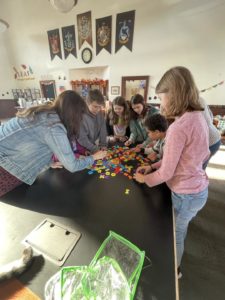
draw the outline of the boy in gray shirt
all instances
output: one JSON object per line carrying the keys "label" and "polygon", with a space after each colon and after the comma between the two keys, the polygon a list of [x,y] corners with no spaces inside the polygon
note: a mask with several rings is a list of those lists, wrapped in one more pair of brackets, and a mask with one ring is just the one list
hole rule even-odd
{"label": "boy in gray shirt", "polygon": [[105,105],[104,98],[102,94],[99,90],[95,89],[96,90],[90,90],[87,98],[88,112],[84,114],[81,124],[79,134],[77,141],[79,145],[78,146],[78,150],[80,146],[86,150],[85,152],[94,153],[100,149],[107,149],[107,136],[105,116],[102,109]]}

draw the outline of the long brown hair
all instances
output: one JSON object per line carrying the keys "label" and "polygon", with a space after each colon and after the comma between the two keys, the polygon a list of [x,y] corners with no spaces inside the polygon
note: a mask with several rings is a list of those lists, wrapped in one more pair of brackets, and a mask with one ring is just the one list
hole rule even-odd
{"label": "long brown hair", "polygon": [[124,108],[123,115],[123,121],[124,125],[128,125],[129,124],[130,116],[130,108],[128,103],[123,97],[119,96],[115,98],[112,103],[112,108],[109,113],[110,125],[114,125],[118,123],[119,117],[115,112],[114,107],[116,105],[120,106]]}
{"label": "long brown hair", "polygon": [[204,110],[199,102],[199,92],[195,83],[192,75],[190,71],[186,68],[181,66],[177,66],[170,69],[164,74],[159,82],[156,87],[156,94],[165,93],[168,95],[169,101],[165,109],[161,109],[166,117],[173,117],[180,116],[184,113],[188,111],[200,111]]}
{"label": "long brown hair", "polygon": [[63,92],[57,97],[55,101],[49,104],[45,104],[31,107],[23,111],[17,113],[17,116],[22,118],[35,118],[38,114],[43,112],[54,113],[58,114],[61,121],[67,130],[68,137],[74,137],[78,135],[79,129],[83,114],[87,111],[87,106],[85,102],[79,94],[72,90],[68,90]]}
{"label": "long brown hair", "polygon": [[[148,111],[148,107],[146,103],[145,102],[144,97],[140,94],[134,94],[136,95],[132,96],[130,103],[131,101],[131,118],[134,119],[138,119],[139,117],[144,118],[146,115]],[[142,115],[139,115],[132,109],[132,105],[136,105],[134,104],[142,104],[143,108],[143,110],[141,114]]]}

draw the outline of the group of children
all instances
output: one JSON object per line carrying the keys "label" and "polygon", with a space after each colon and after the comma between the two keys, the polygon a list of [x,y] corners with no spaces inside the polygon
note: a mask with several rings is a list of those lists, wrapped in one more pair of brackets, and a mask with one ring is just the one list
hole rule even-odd
{"label": "group of children", "polygon": [[[98,150],[101,150],[118,143],[125,146],[133,146],[133,151],[139,152],[143,149],[144,153],[149,155],[149,158],[153,163],[161,158],[167,124],[165,117],[160,114],[158,109],[151,105],[146,104],[142,95],[138,94],[132,97],[131,101],[127,101],[121,96],[117,97],[112,101],[111,108],[107,111],[105,111],[105,104],[103,96],[99,90],[90,90],[87,99],[87,104],[88,110],[83,116],[80,127],[79,133],[75,140],[71,142],[74,146],[74,152],[78,154],[85,155],[94,153]],[[148,135],[148,130],[150,130],[152,134]],[[155,145],[153,143],[157,141]]]}
{"label": "group of children", "polygon": [[[41,172],[51,166],[53,154],[58,160],[56,167],[62,166],[71,172],[81,170],[92,164],[96,160],[106,157],[108,144],[117,142],[121,143],[137,152],[142,151],[149,157],[149,164],[138,168],[135,175],[135,180],[140,183],[145,183],[151,187],[166,182],[172,193],[172,203],[175,211],[177,256],[177,263],[179,268],[184,249],[184,243],[189,222],[206,203],[208,192],[208,180],[205,170],[209,157],[217,151],[220,145],[220,137],[211,125],[212,121],[208,115],[207,107],[200,97],[192,75],[189,70],[183,67],[174,67],[167,71],[160,80],[156,88],[156,92],[161,101],[160,112],[153,106],[146,104],[143,97],[137,93],[129,102],[121,97],[117,97],[113,100],[111,109],[105,113],[104,109],[104,99],[99,90],[90,90],[86,103],[75,91],[65,91],[51,104],[32,107],[18,113],[16,117],[3,124],[0,128],[0,197],[23,182],[31,185]],[[167,119],[173,119],[173,123],[168,127]]]}
{"label": "group of children", "polygon": [[107,113],[108,134],[111,134],[108,141],[117,142],[123,142],[125,146],[129,146],[136,145],[132,150],[136,152],[142,151],[149,158],[150,162],[155,162],[161,159],[163,152],[163,148],[167,127],[167,121],[165,117],[159,113],[158,109],[151,105],[146,105],[143,96],[139,94],[135,94],[128,103],[123,97],[117,97],[113,100],[111,110]]}

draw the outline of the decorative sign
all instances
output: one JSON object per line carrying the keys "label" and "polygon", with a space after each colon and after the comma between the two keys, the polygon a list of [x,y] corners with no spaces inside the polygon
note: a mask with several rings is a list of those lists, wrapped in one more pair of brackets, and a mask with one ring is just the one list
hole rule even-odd
{"label": "decorative sign", "polygon": [[79,50],[85,41],[91,45],[92,47],[92,28],[91,15],[91,11],[81,14],[78,14],[77,17],[78,32]]}
{"label": "decorative sign", "polygon": [[96,19],[96,56],[104,47],[110,54],[111,52],[111,41],[112,23],[112,16],[107,16],[109,17],[99,18],[101,19]]}
{"label": "decorative sign", "polygon": [[13,67],[14,73],[15,71],[14,76],[14,78],[18,80],[30,80],[35,79],[32,68],[31,67],[24,64],[21,64],[20,68]]}
{"label": "decorative sign", "polygon": [[51,60],[53,60],[56,55],[60,58],[62,59],[62,55],[61,48],[60,40],[59,29],[53,29],[55,30],[47,31],[48,37],[49,45]]}
{"label": "decorative sign", "polygon": [[119,95],[120,91],[120,87],[118,86],[111,86],[111,94],[114,95]]}
{"label": "decorative sign", "polygon": [[75,31],[75,27],[74,25],[70,25],[72,26],[62,27],[62,37],[63,43],[64,55],[65,59],[67,58],[69,54],[71,54],[75,56],[73,57],[77,57],[76,46]]}
{"label": "decorative sign", "polygon": [[115,52],[117,52],[122,46],[126,46],[131,52],[132,50],[133,39],[134,27],[135,15],[135,11],[130,11],[118,14],[117,13],[116,26],[116,39]]}

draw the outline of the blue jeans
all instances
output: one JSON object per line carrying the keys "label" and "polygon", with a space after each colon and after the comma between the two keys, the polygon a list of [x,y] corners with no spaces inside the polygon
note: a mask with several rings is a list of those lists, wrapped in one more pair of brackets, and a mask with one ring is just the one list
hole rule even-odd
{"label": "blue jeans", "polygon": [[221,144],[221,140],[219,140],[219,141],[209,147],[210,153],[210,154],[209,158],[205,161],[203,165],[203,169],[205,170],[209,162],[209,161],[214,154],[219,150]]}
{"label": "blue jeans", "polygon": [[208,187],[201,192],[194,194],[179,194],[172,192],[172,201],[175,214],[176,243],[177,257],[177,265],[180,266],[180,265],[184,250],[184,240],[185,240],[189,223],[196,215],[200,209],[202,209],[205,204],[207,200],[208,194]]}

